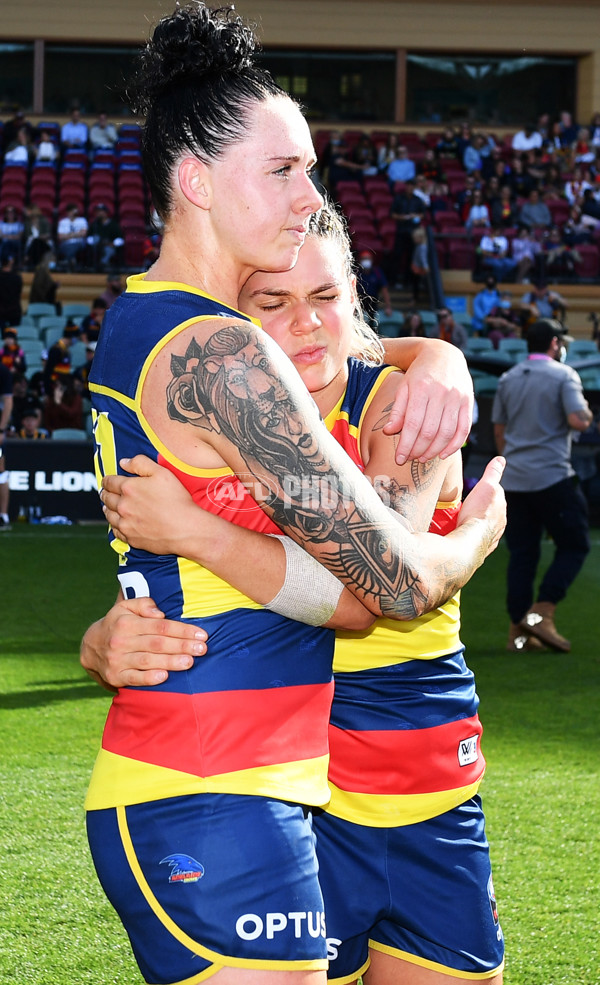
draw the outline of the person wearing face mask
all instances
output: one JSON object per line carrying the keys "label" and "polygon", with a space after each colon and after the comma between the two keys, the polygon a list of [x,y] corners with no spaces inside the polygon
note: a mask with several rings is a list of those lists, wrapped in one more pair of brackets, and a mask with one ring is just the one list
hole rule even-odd
{"label": "person wearing face mask", "polygon": [[498,349],[500,338],[517,338],[520,334],[519,312],[513,308],[512,299],[509,292],[503,292],[500,297],[499,304],[486,316],[487,334],[496,350]]}
{"label": "person wearing face mask", "polygon": [[357,283],[357,294],[367,321],[372,327],[376,326],[380,300],[383,302],[385,316],[392,315],[392,308],[387,279],[381,267],[375,263],[373,254],[366,250],[359,253],[358,260]]}
{"label": "person wearing face mask", "polygon": [[[527,333],[529,356],[500,377],[492,411],[496,447],[507,463],[502,483],[507,497],[506,541],[509,553],[507,576],[507,606],[510,622],[507,650],[515,651],[540,649],[545,646],[560,652],[568,652],[572,644],[556,630],[554,619],[555,610],[580,571],[590,547],[587,504],[571,463],[572,431],[586,431],[593,418],[578,375],[571,367],[562,364],[566,331],[556,319],[542,318],[530,326]],[[534,587],[544,533],[550,534],[555,546],[554,556],[542,579],[535,603]]]}

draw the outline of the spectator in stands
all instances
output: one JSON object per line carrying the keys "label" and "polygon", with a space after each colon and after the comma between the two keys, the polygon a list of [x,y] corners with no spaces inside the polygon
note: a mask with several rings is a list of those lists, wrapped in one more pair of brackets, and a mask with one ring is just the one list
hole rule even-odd
{"label": "spectator in stands", "polygon": [[525,323],[525,329],[541,318],[551,318],[563,321],[566,313],[567,301],[556,291],[550,290],[545,281],[541,279],[521,297],[521,308]]}
{"label": "spectator in stands", "polygon": [[489,274],[486,279],[484,288],[474,296],[473,301],[472,319],[471,322],[473,330],[479,335],[483,335],[487,334],[487,327],[486,319],[489,314],[500,302],[500,294],[497,287],[497,279],[493,274]]}
{"label": "spectator in stands", "polygon": [[9,205],[5,207],[0,225],[0,260],[10,255],[17,260],[21,260],[23,245],[24,225],[17,212],[14,206]]}
{"label": "spectator in stands", "polygon": [[394,245],[391,260],[396,281],[408,284],[410,280],[410,265],[412,260],[413,244],[412,234],[416,226],[420,223],[425,210],[424,204],[421,198],[415,194],[415,183],[411,180],[406,182],[402,190],[395,195],[392,203],[390,215],[396,223],[396,229]]}
{"label": "spectator in stands", "polygon": [[120,264],[122,260],[124,242],[123,233],[116,219],[109,214],[108,206],[100,202],[95,209],[95,215],[90,225],[88,242],[92,241],[94,256],[94,267],[103,270],[113,264]]}
{"label": "spectator in stands", "polygon": [[399,337],[427,337],[426,327],[421,313],[415,309],[411,309],[406,311],[402,325],[398,333]]}
{"label": "spectator in stands", "polygon": [[351,152],[351,161],[359,167],[361,176],[372,176],[378,173],[377,158],[377,150],[369,135],[365,133],[361,136]]}
{"label": "spectator in stands", "polygon": [[388,167],[387,176],[389,181],[392,186],[396,183],[403,183],[412,182],[416,175],[416,166],[414,161],[409,158],[407,148],[403,145],[398,145],[394,159]]}
{"label": "spectator in stands", "polygon": [[592,237],[592,229],[583,220],[582,214],[579,206],[575,205],[571,208],[567,219],[562,228],[562,234],[564,242],[571,246],[590,242]]}
{"label": "spectator in stands", "polygon": [[509,255],[509,242],[501,229],[493,226],[482,238],[479,245],[479,251],[482,269],[486,271],[491,271],[499,282],[513,277],[518,262]]}
{"label": "spectator in stands", "polygon": [[431,148],[426,148],[422,160],[417,169],[417,187],[419,187],[419,178],[423,178],[422,187],[431,200],[435,197],[443,197],[448,195],[448,187],[439,161],[436,156],[435,151]]}
{"label": "spectator in stands", "polygon": [[553,280],[572,279],[576,271],[576,264],[582,261],[581,255],[574,246],[568,245],[563,239],[559,228],[555,225],[550,231],[548,237],[544,242],[543,250],[544,270],[546,276]]}
{"label": "spectator in stands", "polygon": [[589,128],[590,134],[590,142],[594,148],[600,147],[600,112],[595,112],[592,117]]}
{"label": "spectator in stands", "polygon": [[566,198],[571,205],[581,205],[583,201],[584,192],[593,187],[592,183],[585,177],[583,168],[578,166],[574,168],[572,175],[564,184],[564,194]]}
{"label": "spectator in stands", "polygon": [[34,129],[32,125],[25,118],[23,111],[20,109],[16,109],[14,115],[4,123],[1,136],[2,140],[2,154],[4,154],[10,145],[16,140],[19,129],[25,126],[31,139],[33,139]]}
{"label": "spectator in stands", "polygon": [[561,146],[564,148],[571,148],[577,140],[578,128],[577,124],[573,122],[572,114],[567,111],[562,111],[560,115],[558,131],[559,131]]}
{"label": "spectator in stands", "polygon": [[321,158],[323,173],[323,179],[328,189],[333,192],[338,182],[349,179],[356,178],[356,170],[351,163],[351,149],[339,131],[335,130],[330,135],[329,141],[324,150]]}
{"label": "spectator in stands", "polygon": [[595,150],[590,141],[590,133],[588,128],[580,128],[577,135],[577,139],[572,149],[573,153],[573,162],[576,164],[590,164],[594,162],[595,158]]}
{"label": "spectator in stands", "polygon": [[12,388],[13,404],[10,422],[10,433],[18,431],[21,426],[23,413],[27,405],[35,399],[30,392],[28,378],[23,374],[18,373],[13,376],[13,390]]}
{"label": "spectator in stands", "polygon": [[105,301],[107,310],[111,305],[123,292],[125,288],[121,275],[116,273],[114,274],[108,274],[106,282],[106,288],[100,297]]}
{"label": "spectator in stands", "polygon": [[56,376],[51,383],[49,392],[44,401],[43,410],[44,425],[51,434],[59,428],[74,428],[83,429],[83,404],[81,394],[77,392],[72,375],[68,373],[62,373],[57,369]]}
{"label": "spectator in stands", "polygon": [[476,188],[473,193],[473,198],[464,219],[465,228],[470,232],[476,229],[490,229],[490,212],[488,204],[484,200],[483,191]]}
{"label": "spectator in stands", "polygon": [[52,225],[49,219],[42,212],[35,202],[24,208],[24,231],[23,235],[25,256],[25,260],[27,264],[35,267],[44,255],[53,248],[52,233]]}
{"label": "spectator in stands", "polygon": [[584,224],[595,230],[600,222],[600,202],[596,199],[593,188],[587,188],[583,194],[583,199],[581,203],[581,217]]}
{"label": "spectator in stands", "polygon": [[35,159],[35,148],[33,145],[30,134],[27,128],[22,125],[17,132],[16,138],[8,146],[4,156],[4,163],[23,164],[27,166]]}
{"label": "spectator in stands", "polygon": [[533,124],[529,123],[521,130],[516,133],[512,139],[511,146],[514,151],[519,153],[542,147],[543,142],[541,133],[538,132]]}
{"label": "spectator in stands", "polygon": [[44,369],[44,387],[46,394],[50,394],[52,390],[52,383],[59,378],[63,378],[71,373],[72,367],[70,349],[74,342],[80,338],[80,329],[70,318],[63,330],[62,336],[49,349]]}
{"label": "spectator in stands", "polygon": [[446,127],[441,138],[437,143],[435,149],[437,157],[441,160],[448,159],[459,159],[459,143],[456,133],[452,127]]}
{"label": "spectator in stands", "polygon": [[510,170],[508,177],[508,183],[510,184],[514,197],[526,198],[536,185],[535,180],[528,173],[525,168],[523,161],[519,155],[517,155],[511,159]]}
{"label": "spectator in stands", "polygon": [[41,302],[55,305],[56,313],[60,315],[61,307],[60,302],[56,300],[57,291],[60,286],[60,282],[53,277],[51,271],[53,271],[56,265],[55,255],[52,250],[47,250],[43,255],[35,268],[31,284],[29,295],[29,303]]}
{"label": "spectator in stands", "polygon": [[492,200],[490,208],[491,218],[491,224],[499,228],[512,228],[517,225],[518,217],[518,207],[510,185],[506,183],[499,188],[499,194]]}
{"label": "spectator in stands", "polygon": [[91,151],[94,152],[101,149],[113,149],[118,139],[118,135],[116,127],[108,121],[107,113],[101,110],[97,119],[91,127],[89,134],[89,142]]}
{"label": "spectator in stands", "polygon": [[417,225],[412,234],[413,242],[413,249],[411,262],[410,266],[412,294],[415,305],[418,303],[421,287],[427,284],[429,273],[429,263],[427,239],[425,228],[421,225]]}
{"label": "spectator in stands", "polygon": [[533,179],[536,188],[540,188],[546,176],[548,163],[543,151],[540,149],[535,149],[527,152],[523,155],[525,168],[528,175]]}
{"label": "spectator in stands", "polygon": [[471,141],[473,136],[470,124],[466,121],[464,121],[456,132],[458,152],[457,156],[459,161],[463,162],[464,155],[466,148]]}
{"label": "spectator in stands", "polygon": [[55,144],[51,139],[49,133],[45,130],[40,131],[40,138],[35,151],[35,157],[38,162],[54,162],[58,156],[58,150]]}
{"label": "spectator in stands", "polygon": [[486,316],[487,337],[491,340],[494,348],[498,350],[500,340],[504,338],[515,338],[520,337],[520,312],[513,307],[511,292],[502,292],[498,303]]}
{"label": "spectator in stands", "polygon": [[393,313],[387,278],[379,265],[375,263],[375,258],[372,252],[368,250],[359,252],[356,288],[357,294],[367,321],[372,327],[376,327],[380,300],[383,301],[385,315],[389,316]]}
{"label": "spectator in stands", "polygon": [[80,215],[78,205],[74,203],[68,203],[65,216],[59,220],[57,227],[57,233],[59,256],[67,262],[68,266],[73,270],[76,266],[79,258],[82,254],[87,242],[88,224],[86,219]]}
{"label": "spectator in stands", "polygon": [[63,152],[68,149],[85,149],[88,142],[88,126],[81,118],[80,110],[76,105],[71,109],[70,120],[64,123],[61,129],[61,136],[60,141]]}
{"label": "spectator in stands", "polygon": [[563,200],[565,197],[565,182],[559,168],[556,164],[551,164],[547,167],[545,175],[539,185],[539,189],[544,201],[550,201]]}
{"label": "spectator in stands", "polygon": [[519,223],[526,226],[531,230],[539,233],[550,228],[552,224],[552,217],[549,209],[546,203],[540,199],[539,191],[534,188],[530,192],[526,202],[522,206],[519,213]]}
{"label": "spectator in stands", "polygon": [[414,194],[422,200],[426,210],[429,210],[431,206],[431,197],[427,190],[427,184],[425,176],[420,173],[416,175],[415,180]]}
{"label": "spectator in stands", "polygon": [[480,174],[483,166],[483,158],[481,153],[482,145],[482,140],[479,134],[473,134],[464,149],[462,159],[465,170],[470,174]]}
{"label": "spectator in stands", "polygon": [[25,374],[27,370],[27,363],[25,353],[18,343],[18,328],[12,327],[5,327],[2,332],[3,342],[0,352],[0,364],[4,366],[10,372],[13,377],[18,374]]}
{"label": "spectator in stands", "polygon": [[16,326],[20,324],[22,315],[21,300],[23,283],[21,275],[15,271],[15,258],[8,254],[0,260],[0,329],[6,326]]}
{"label": "spectator in stands", "polygon": [[48,438],[48,431],[41,426],[42,420],[42,409],[38,402],[29,401],[22,414],[21,421],[21,425],[14,435],[17,438],[27,440],[42,440]]}
{"label": "spectator in stands", "polygon": [[395,158],[398,145],[398,135],[394,132],[389,133],[386,141],[378,149],[377,157],[378,169],[380,173],[387,174],[387,170],[389,166]]}
{"label": "spectator in stands", "polygon": [[76,389],[81,395],[83,399],[90,399],[90,394],[88,386],[88,381],[97,344],[97,341],[91,341],[86,344],[86,353],[85,362],[76,368],[73,374],[74,384]]}
{"label": "spectator in stands", "polygon": [[539,275],[542,250],[541,244],[531,233],[528,227],[524,225],[519,227],[519,230],[511,245],[511,254],[517,265],[515,275],[515,279],[517,283],[529,282],[529,280]]}
{"label": "spectator in stands", "polygon": [[80,325],[80,335],[83,342],[97,342],[106,310],[106,303],[102,297],[97,297],[92,301],[90,313],[83,318]]}
{"label": "spectator in stands", "polygon": [[448,308],[444,307],[437,311],[437,316],[438,322],[437,326],[439,338],[450,343],[463,351],[467,348],[468,342],[468,334],[467,330],[463,324],[455,321],[454,316]]}
{"label": "spectator in stands", "polygon": [[465,175],[464,182],[464,187],[456,193],[455,198],[456,205],[463,222],[467,214],[472,203],[475,190],[481,186],[474,175]]}

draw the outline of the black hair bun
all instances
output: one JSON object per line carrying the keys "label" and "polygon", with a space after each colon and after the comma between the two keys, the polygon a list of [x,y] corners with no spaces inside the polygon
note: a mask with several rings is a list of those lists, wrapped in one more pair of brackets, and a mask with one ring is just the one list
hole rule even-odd
{"label": "black hair bun", "polygon": [[160,20],[141,56],[136,78],[130,94],[137,105],[136,110],[143,114],[155,99],[177,85],[199,85],[217,76],[238,72],[251,66],[257,43],[251,28],[247,26],[231,7],[209,8],[202,2],[193,2],[177,8],[174,13]]}

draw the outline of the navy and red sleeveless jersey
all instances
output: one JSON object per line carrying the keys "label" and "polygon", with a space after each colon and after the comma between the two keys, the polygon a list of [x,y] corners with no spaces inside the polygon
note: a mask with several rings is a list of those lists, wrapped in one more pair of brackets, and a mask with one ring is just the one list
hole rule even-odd
{"label": "navy and red sleeveless jersey", "polygon": [[[460,612],[458,595],[432,612],[406,623],[381,617],[364,633],[337,631],[334,661],[335,690],[329,731],[331,800],[325,810],[344,819],[370,826],[410,824],[442,813],[467,800],[476,792],[486,767],[480,746],[481,727],[473,675],[465,664],[460,639]],[[372,400],[392,368],[370,367],[351,359],[346,394],[327,418],[326,425],[359,468],[364,468],[360,450],[361,427]],[[460,504],[438,502],[429,531],[443,535],[455,527]]]}
{"label": "navy and red sleeveless jersey", "polygon": [[[176,556],[156,556],[132,548],[111,536],[111,545],[119,557],[118,577],[125,595],[150,595],[167,617],[201,624],[209,634],[208,656],[198,658],[191,670],[170,675],[164,684],[150,688],[122,688],[112,702],[86,802],[89,810],[200,792],[248,793],[315,805],[327,802],[328,721],[333,689],[331,673],[334,632],[297,623],[264,609],[198,564]],[[250,496],[246,488],[229,469],[194,469],[175,457],[154,434],[141,409],[141,391],[150,366],[170,339],[195,322],[220,317],[250,319],[199,291],[182,284],[147,282],[143,274],[128,278],[127,289],[107,313],[97,347],[90,382],[93,406],[97,476],[119,472],[118,460],[141,452],[174,471],[203,508],[222,514],[236,524],[267,533],[281,533]]]}

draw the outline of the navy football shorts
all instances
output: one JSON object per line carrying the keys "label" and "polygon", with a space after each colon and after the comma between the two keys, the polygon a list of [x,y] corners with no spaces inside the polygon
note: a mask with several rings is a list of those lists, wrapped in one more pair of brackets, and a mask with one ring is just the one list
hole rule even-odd
{"label": "navy football shorts", "polygon": [[352,981],[368,967],[371,948],[456,978],[493,977],[503,965],[504,944],[495,901],[487,840],[479,796],[433,819],[394,828],[368,827],[345,821],[318,810],[313,817],[319,863],[319,878],[325,902],[330,982]]}
{"label": "navy football shorts", "polygon": [[205,980],[222,966],[276,970],[318,970],[327,968],[324,909],[318,880],[314,838],[310,811],[302,806],[260,797],[224,794],[203,794],[157,800],[150,803],[88,812],[88,836],[94,862],[105,893],[123,922],[143,977],[154,985],[168,985],[184,981],[189,985]]}

